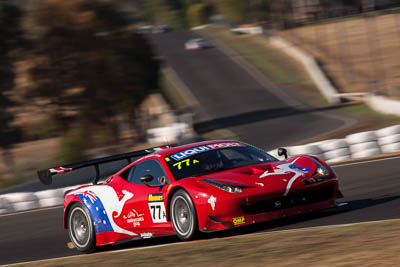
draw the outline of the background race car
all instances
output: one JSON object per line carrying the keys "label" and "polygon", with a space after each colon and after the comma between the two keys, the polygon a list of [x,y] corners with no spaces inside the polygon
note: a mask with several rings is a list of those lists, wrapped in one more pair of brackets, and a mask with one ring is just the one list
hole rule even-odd
{"label": "background race car", "polygon": [[211,47],[210,44],[203,39],[199,38],[195,38],[197,39],[192,39],[186,42],[185,45],[185,49],[188,50],[197,50]]}

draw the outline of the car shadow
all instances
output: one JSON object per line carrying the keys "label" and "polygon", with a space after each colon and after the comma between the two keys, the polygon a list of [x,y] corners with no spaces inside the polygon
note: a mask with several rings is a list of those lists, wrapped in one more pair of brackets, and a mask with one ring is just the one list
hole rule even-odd
{"label": "car shadow", "polygon": [[271,120],[272,119],[291,116],[305,114],[315,113],[338,109],[349,106],[360,105],[357,103],[346,103],[344,104],[332,105],[324,107],[312,108],[298,108],[290,107],[267,109],[252,111],[230,116],[228,116],[210,120],[197,122],[193,124],[194,129],[198,134],[202,134],[214,130],[228,128],[241,125],[249,124],[261,121]]}
{"label": "car shadow", "polygon": [[[292,216],[246,226],[210,233],[202,233],[193,241],[200,240],[211,240],[217,238],[224,238],[234,236],[250,234],[262,232],[271,232],[281,230],[289,230],[298,228],[293,226],[298,223],[308,222],[319,219],[366,208],[382,204],[399,199],[400,199],[400,196],[392,196],[390,197],[386,197],[374,199],[370,198],[366,199],[354,200],[346,202],[342,202],[343,205],[318,212],[300,215]],[[126,249],[143,248],[151,246],[170,244],[181,242],[176,235],[171,236],[159,237],[153,239],[135,240],[111,246],[110,250],[119,250]],[[332,220],[328,225],[339,224]],[[316,224],[308,227],[316,227],[322,225]]]}
{"label": "car shadow", "polygon": [[[304,228],[304,226],[296,227],[295,224],[300,223],[310,222],[314,220],[320,219],[358,210],[371,207],[400,199],[400,196],[392,196],[390,197],[386,197],[374,199],[369,198],[367,199],[354,200],[345,202],[340,202],[344,205],[325,210],[306,214],[292,216],[269,221],[253,225],[237,228],[215,233],[215,237],[226,237],[236,235],[247,234],[261,232],[270,232],[284,230],[292,230],[300,228]],[[318,223],[314,225],[307,224],[305,227],[314,227],[341,224],[346,223],[340,219],[336,219],[322,225]]]}

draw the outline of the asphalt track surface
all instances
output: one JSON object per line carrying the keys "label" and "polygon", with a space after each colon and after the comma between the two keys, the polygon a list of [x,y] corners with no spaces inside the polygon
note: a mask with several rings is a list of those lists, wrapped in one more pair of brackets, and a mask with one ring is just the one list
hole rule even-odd
{"label": "asphalt track surface", "polygon": [[[303,139],[318,135],[341,127],[346,121],[327,115],[325,109],[314,109],[302,104],[289,105],[290,100],[285,99],[272,88],[260,83],[243,68],[219,50],[215,48],[198,51],[183,51],[183,43],[189,39],[197,36],[189,31],[152,36],[161,54],[193,93],[199,103],[198,130],[206,130],[211,127],[231,130],[245,141],[267,149],[283,145],[289,145]],[[212,238],[216,236],[246,233],[258,231],[269,231],[300,228],[304,227],[398,218],[400,213],[400,181],[399,176],[400,158],[365,163],[361,163],[335,168],[341,180],[341,189],[346,197],[342,200],[350,204],[316,215],[310,215],[291,218],[239,229],[234,231],[227,231],[203,237]],[[73,255],[79,254],[66,246],[69,241],[67,232],[62,229],[62,208],[45,209],[8,215],[0,215],[0,264],[5,264]],[[131,242],[117,246],[113,249],[140,247],[155,244],[177,242],[176,237],[167,237]]]}
{"label": "asphalt track surface", "polygon": [[[400,217],[400,157],[394,158],[334,167],[340,179],[340,187],[345,197],[341,201],[349,204],[316,214],[288,218],[267,223],[260,224],[250,227],[237,228],[233,231],[225,231],[206,235],[202,238],[209,239],[217,237],[250,233],[264,231],[274,231],[326,225],[341,224],[398,218]],[[5,264],[73,255],[78,255],[76,251],[67,247],[69,240],[67,232],[61,226],[63,209],[61,207],[51,209],[1,216],[0,221],[1,236],[0,241],[0,264]],[[120,249],[178,242],[175,237],[164,237],[145,240],[133,241],[113,247],[112,249]]]}
{"label": "asphalt track surface", "polygon": [[234,55],[230,56],[216,47],[200,50],[184,50],[184,44],[187,40],[200,37],[195,32],[172,32],[165,34],[154,34],[150,36],[158,52],[186,85],[199,103],[195,113],[199,115],[196,120],[195,129],[200,133],[212,129],[225,129],[233,131],[241,140],[268,150],[281,146],[297,144],[302,140],[335,130],[344,125],[348,120],[331,114],[327,111],[331,107],[321,108],[313,108],[306,105],[307,100],[287,89],[277,88],[268,83],[264,83],[254,77],[253,72],[248,72],[243,64],[238,64]]}

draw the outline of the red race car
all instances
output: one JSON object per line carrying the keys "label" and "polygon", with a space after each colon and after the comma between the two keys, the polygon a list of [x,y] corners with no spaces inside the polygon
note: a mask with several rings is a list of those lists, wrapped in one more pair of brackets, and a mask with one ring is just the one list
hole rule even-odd
{"label": "red race car", "polygon": [[[323,160],[311,155],[288,157],[285,149],[279,149],[279,155],[285,155],[286,160],[280,161],[267,153],[253,146],[241,142],[240,141],[208,141],[170,148],[166,147],[157,149],[134,152],[72,164],[38,172],[40,180],[46,184],[51,183],[52,175],[89,166],[95,166],[97,175],[93,185],[81,186],[65,193],[64,210],[64,226],[68,231],[72,242],[79,251],[92,252],[99,246],[110,244],[127,239],[142,239],[165,235],[175,234],[182,240],[191,240],[198,231],[210,232],[262,222],[286,216],[334,207],[339,193],[337,175]],[[137,157],[142,157],[111,176],[103,183],[97,184],[99,173],[98,165],[106,162]]]}

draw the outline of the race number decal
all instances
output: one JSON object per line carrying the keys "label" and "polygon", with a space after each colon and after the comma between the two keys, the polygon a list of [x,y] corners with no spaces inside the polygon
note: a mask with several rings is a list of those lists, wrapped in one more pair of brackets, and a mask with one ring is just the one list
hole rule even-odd
{"label": "race number decal", "polygon": [[148,203],[150,214],[152,218],[153,223],[160,223],[167,222],[166,218],[166,214],[165,207],[163,200],[163,195],[161,194],[149,194],[148,197]]}

